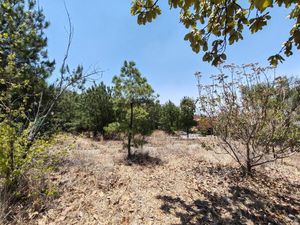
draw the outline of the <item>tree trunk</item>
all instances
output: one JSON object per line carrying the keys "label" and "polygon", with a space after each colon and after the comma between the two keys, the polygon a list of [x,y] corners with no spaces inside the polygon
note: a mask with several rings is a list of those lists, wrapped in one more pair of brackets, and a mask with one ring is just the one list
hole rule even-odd
{"label": "tree trunk", "polygon": [[9,167],[7,169],[6,177],[6,181],[11,181],[11,179],[14,178],[10,176],[13,174],[15,166],[14,155],[14,141],[12,140],[10,140],[9,147]]}
{"label": "tree trunk", "polygon": [[93,132],[93,139],[97,139],[97,131],[95,129]]}
{"label": "tree trunk", "polygon": [[250,155],[250,148],[251,147],[247,146],[247,151],[246,155],[247,153],[246,164],[246,169],[245,173],[246,171],[246,176],[250,176],[252,175],[252,171],[251,168],[252,170]]}
{"label": "tree trunk", "polygon": [[275,158],[276,160],[276,154],[274,146],[273,145],[272,151],[274,160]]}
{"label": "tree trunk", "polygon": [[131,101],[130,106],[130,120],[129,127],[128,140],[128,144],[127,149],[128,147],[128,153],[127,158],[130,159],[131,157],[131,143],[132,137],[133,121],[133,104]]}
{"label": "tree trunk", "polygon": [[187,139],[189,139],[189,129],[186,130],[187,135]]}

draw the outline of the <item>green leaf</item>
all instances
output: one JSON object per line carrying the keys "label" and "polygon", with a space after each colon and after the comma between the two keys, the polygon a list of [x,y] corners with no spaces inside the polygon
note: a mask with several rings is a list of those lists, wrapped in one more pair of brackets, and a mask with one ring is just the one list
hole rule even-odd
{"label": "green leaf", "polygon": [[254,6],[259,10],[262,12],[267,8],[271,6],[272,6],[273,2],[273,0],[255,0],[254,2]]}

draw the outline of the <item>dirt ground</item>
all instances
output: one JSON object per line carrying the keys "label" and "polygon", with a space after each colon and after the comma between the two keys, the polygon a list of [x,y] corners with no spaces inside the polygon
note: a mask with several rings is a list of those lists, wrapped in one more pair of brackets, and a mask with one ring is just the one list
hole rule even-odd
{"label": "dirt ground", "polygon": [[33,215],[27,224],[105,224],[110,225],[128,224],[132,225],[189,224],[300,224],[300,156],[259,168],[254,178],[240,178],[238,169],[230,157],[213,151],[217,147],[213,138],[204,138],[196,140],[186,140],[178,139],[168,136],[161,132],[156,132],[150,139],[148,144],[139,150],[134,163],[128,163],[124,161],[126,151],[122,149],[122,143],[115,141],[93,141],[87,138],[70,136],[64,138],[59,144],[63,146],[68,145],[72,146],[69,155],[57,172],[51,174],[51,180],[57,185],[59,194],[47,210],[42,213]]}

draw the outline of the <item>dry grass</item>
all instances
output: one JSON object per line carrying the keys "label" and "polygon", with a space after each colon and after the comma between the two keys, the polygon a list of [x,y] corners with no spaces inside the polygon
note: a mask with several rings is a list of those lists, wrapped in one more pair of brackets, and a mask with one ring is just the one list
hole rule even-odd
{"label": "dry grass", "polygon": [[72,150],[58,171],[51,174],[50,178],[59,191],[59,198],[55,199],[49,207],[42,212],[37,212],[33,218],[27,219],[26,224],[156,224],[290,224],[300,224],[300,195],[299,191],[300,183],[299,157],[275,163],[258,169],[256,178],[241,178],[237,166],[228,155],[223,154],[215,139],[211,138],[202,138],[198,140],[185,140],[169,136],[159,131],[153,134],[147,145],[137,151],[135,160],[129,162],[124,160],[126,151],[122,149],[122,143],[118,141],[101,141],[97,142],[83,137],[72,137],[64,138],[58,146],[72,145]]}

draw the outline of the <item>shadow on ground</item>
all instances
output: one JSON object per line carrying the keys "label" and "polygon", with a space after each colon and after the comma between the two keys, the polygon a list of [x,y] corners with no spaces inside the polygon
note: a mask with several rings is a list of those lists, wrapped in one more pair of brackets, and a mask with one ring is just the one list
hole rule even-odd
{"label": "shadow on ground", "polygon": [[147,166],[158,166],[163,164],[163,162],[160,158],[156,157],[150,156],[148,152],[145,153],[134,153],[131,157],[130,159],[125,158],[127,166],[128,165],[132,165]]}
{"label": "shadow on ground", "polygon": [[[185,201],[180,197],[164,195],[157,196],[157,199],[161,200],[162,204],[160,208],[165,214],[172,215],[180,219],[180,223],[176,224],[186,225],[207,224],[256,224],[300,224],[300,199],[297,191],[298,185],[292,184],[278,185],[276,190],[266,186],[271,183],[270,178],[264,177],[258,180],[253,180],[245,182],[237,183],[233,181],[227,176],[229,186],[217,188],[217,191],[209,191],[209,187],[205,188],[199,187],[199,199],[192,201]],[[212,174],[212,179],[216,178],[215,170]],[[264,179],[264,183],[259,181]],[[223,192],[218,190],[223,188]],[[273,181],[276,185],[277,180]],[[251,185],[251,182],[255,184]]]}

